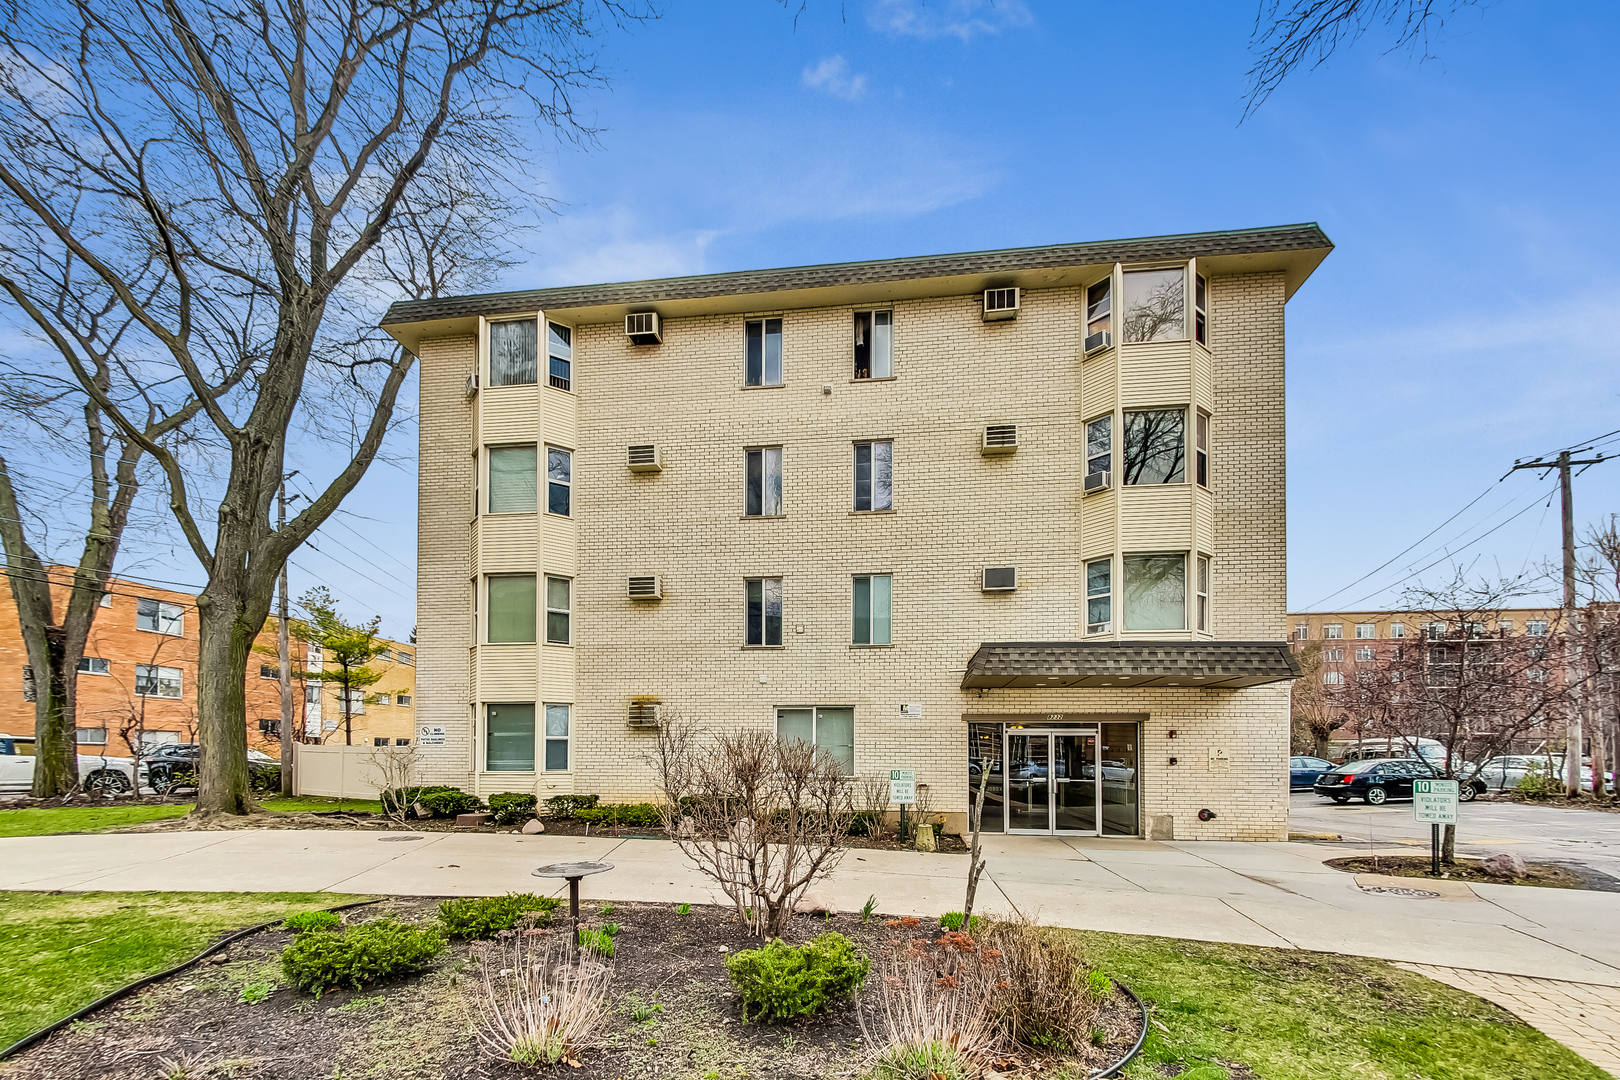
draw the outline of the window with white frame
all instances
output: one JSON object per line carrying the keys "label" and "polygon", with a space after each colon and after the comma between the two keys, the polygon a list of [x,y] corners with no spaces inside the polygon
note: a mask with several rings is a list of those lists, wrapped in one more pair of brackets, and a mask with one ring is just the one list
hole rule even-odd
{"label": "window with white frame", "polygon": [[82,656],[79,661],[77,667],[78,672],[83,673],[101,675],[110,675],[110,665],[108,659],[98,657]]}
{"label": "window with white frame", "polygon": [[806,707],[801,708],[778,708],[777,713],[777,735],[780,740],[795,740],[810,744],[827,753],[839,766],[844,775],[854,775],[853,730],[853,707]]}
{"label": "window with white frame", "polygon": [[109,608],[113,606],[113,596],[111,592],[103,592],[99,599],[99,606],[105,608]]}
{"label": "window with white frame", "polygon": [[546,640],[548,644],[571,644],[570,616],[571,610],[571,580],[559,577],[546,577]]}
{"label": "window with white frame", "polygon": [[321,684],[317,682],[307,684],[304,689],[304,699],[306,704],[319,704],[321,699]]}
{"label": "window with white frame", "polygon": [[1186,339],[1186,272],[1184,267],[1166,269],[1126,271],[1123,276],[1123,340],[1127,343],[1180,340]]}
{"label": "window with white frame", "polygon": [[493,322],[488,328],[489,342],[490,385],[495,387],[536,384],[538,375],[538,336],[536,319]]}
{"label": "window with white frame", "polygon": [[1098,336],[1107,333],[1111,330],[1112,277],[1108,277],[1092,285],[1087,289],[1086,300],[1086,337],[1088,349],[1100,347],[1105,339]]}
{"label": "window with white frame", "polygon": [[77,727],[75,732],[77,744],[103,746],[107,745],[107,729],[103,727]]}
{"label": "window with white frame", "polygon": [[178,699],[182,697],[182,671],[177,668],[136,664],[135,692],[139,696]]}
{"label": "window with white frame", "polygon": [[571,735],[571,705],[548,703],[545,707],[545,732],[544,765],[546,771],[567,771],[569,767],[569,743]]}
{"label": "window with white frame", "polygon": [[892,377],[892,310],[854,312],[854,379],[881,379]]}
{"label": "window with white frame", "polygon": [[780,317],[745,321],[746,386],[778,386],[783,384],[782,346],[783,321]]}
{"label": "window with white frame", "polygon": [[561,448],[547,447],[548,512],[564,516],[571,516],[571,452]]}
{"label": "window with white frame", "polygon": [[892,578],[886,574],[858,575],[853,578],[853,616],[852,643],[858,645],[888,645],[891,641]]}
{"label": "window with white frame", "polygon": [[1342,639],[1342,624],[1324,624],[1323,629],[1325,639],[1334,640]]}
{"label": "window with white frame", "polygon": [[893,483],[893,441],[876,441],[854,443],[854,510],[859,511],[879,511],[892,509]]}
{"label": "window with white frame", "polygon": [[571,390],[572,340],[572,329],[556,323],[548,323],[548,386],[566,391]]}
{"label": "window with white frame", "polygon": [[384,747],[390,745],[390,739],[387,737],[373,737],[373,747]]}
{"label": "window with white frame", "polygon": [[1355,637],[1359,639],[1372,639],[1376,638],[1376,624],[1368,623],[1357,623],[1355,627]]}
{"label": "window with white frame", "polygon": [[1196,618],[1195,624],[1198,631],[1207,632],[1211,629],[1210,594],[1210,559],[1205,556],[1198,556],[1197,561],[1195,606]]}
{"label": "window with white frame", "polygon": [[1198,485],[1208,488],[1210,481],[1209,465],[1210,449],[1210,418],[1208,414],[1201,411],[1196,413],[1196,424],[1195,441],[1196,451],[1195,474]]}
{"label": "window with white frame", "polygon": [[499,703],[485,705],[485,730],[484,767],[487,772],[533,772],[535,765],[536,710],[534,703]]}
{"label": "window with white frame", "polygon": [[1187,556],[1180,553],[1150,553],[1146,554],[1128,554],[1123,557],[1124,575],[1125,631],[1182,630],[1186,628],[1186,590]]}
{"label": "window with white frame", "polygon": [[507,446],[493,446],[488,449],[488,512],[492,514],[503,513],[534,513],[537,507],[538,465],[538,453],[536,444]]}
{"label": "window with white frame", "polygon": [[782,646],[783,601],[782,578],[745,578],[746,644],[752,646]]}
{"label": "window with white frame", "polygon": [[1375,658],[1375,649],[1372,647],[1365,646],[1359,647],[1355,650],[1355,658],[1357,662],[1372,662]]}
{"label": "window with white frame", "polygon": [[1329,648],[1323,650],[1323,658],[1324,662],[1335,663],[1341,663],[1344,659],[1344,648]]}
{"label": "window with white frame", "polygon": [[340,694],[340,708],[346,706],[346,714],[350,716],[364,715],[366,711],[366,697],[364,689],[352,688]]}
{"label": "window with white frame", "polygon": [[1323,685],[1335,686],[1342,685],[1344,681],[1342,673],[1335,671],[1329,671],[1322,674]]}
{"label": "window with white frame", "polygon": [[410,666],[414,666],[414,654],[403,651],[398,652],[398,660],[403,664]]}
{"label": "window with white frame", "polygon": [[1498,620],[1498,633],[1503,636],[1512,635],[1514,627],[1513,620]]}
{"label": "window with white frame", "polygon": [[1112,414],[1093,419],[1086,424],[1086,475],[1110,472],[1112,465]]}
{"label": "window with white frame", "polygon": [[390,661],[394,658],[391,650],[385,648],[378,650],[376,657],[378,660]]}
{"label": "window with white frame", "polygon": [[1152,485],[1185,482],[1186,409],[1131,410],[1124,413],[1124,462],[1121,483],[1127,485]]}
{"label": "window with white frame", "polygon": [[138,598],[136,608],[136,629],[171,636],[184,636],[184,612],[182,606],[147,598]]}
{"label": "window with white frame", "polygon": [[1404,623],[1398,622],[1390,624],[1389,631],[1389,637],[1393,639],[1403,639],[1406,635],[1406,628]]}
{"label": "window with white frame", "polygon": [[1296,624],[1295,629],[1295,636],[1296,640],[1303,641],[1308,640],[1309,632],[1309,628],[1307,624]]}
{"label": "window with white frame", "polygon": [[1196,342],[1202,345],[1208,346],[1208,281],[1202,274],[1194,275],[1194,334]]}
{"label": "window with white frame", "polygon": [[1431,622],[1425,624],[1424,629],[1425,637],[1429,640],[1439,640],[1444,638],[1447,633],[1447,623],[1435,621]]}
{"label": "window with white frame", "polygon": [[486,641],[492,644],[517,643],[533,643],[536,639],[536,577],[532,574],[488,575],[487,580],[487,618]]}
{"label": "window with white frame", "polygon": [[1548,676],[1547,670],[1542,669],[1533,668],[1526,671],[1527,677],[1530,682],[1541,683],[1546,683]]}
{"label": "window with white frame", "polygon": [[767,517],[782,515],[782,447],[763,447],[746,450],[745,455],[745,515]]}
{"label": "window with white frame", "polygon": [[412,705],[412,696],[408,694],[397,694],[395,703],[399,706],[408,707]]}
{"label": "window with white frame", "polygon": [[1548,623],[1544,620],[1528,620],[1526,623],[1526,634],[1529,636],[1546,636],[1548,632]]}
{"label": "window with white frame", "polygon": [[279,680],[279,671],[278,666],[261,664],[259,670],[259,677],[263,680]]}
{"label": "window with white frame", "polygon": [[1086,564],[1086,631],[1088,635],[1112,633],[1112,558],[1091,561]]}

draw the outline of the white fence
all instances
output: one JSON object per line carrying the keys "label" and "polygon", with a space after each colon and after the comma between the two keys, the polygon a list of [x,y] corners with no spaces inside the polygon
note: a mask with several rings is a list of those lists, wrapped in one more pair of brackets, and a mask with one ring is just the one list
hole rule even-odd
{"label": "white fence", "polygon": [[378,797],[377,781],[385,774],[378,766],[376,755],[383,749],[370,746],[326,745],[294,743],[296,794],[313,796],[370,800]]}

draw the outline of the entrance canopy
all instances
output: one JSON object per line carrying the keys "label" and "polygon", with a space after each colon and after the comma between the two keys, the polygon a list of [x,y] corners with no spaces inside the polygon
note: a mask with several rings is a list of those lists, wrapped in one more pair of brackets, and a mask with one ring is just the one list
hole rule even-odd
{"label": "entrance canopy", "polygon": [[1136,642],[1111,640],[1092,642],[1009,642],[981,644],[969,661],[961,685],[963,689],[988,688],[1214,687],[1226,689],[1256,686],[1299,678],[1301,671],[1287,643],[1280,642]]}

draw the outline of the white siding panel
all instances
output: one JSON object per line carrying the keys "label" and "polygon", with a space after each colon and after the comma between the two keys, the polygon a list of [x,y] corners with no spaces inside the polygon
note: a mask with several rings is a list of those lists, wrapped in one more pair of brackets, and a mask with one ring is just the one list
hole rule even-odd
{"label": "white siding panel", "polygon": [[1121,370],[1121,398],[1125,408],[1165,405],[1186,405],[1191,399],[1191,376],[1190,345],[1186,341],[1124,346]]}
{"label": "white siding panel", "polygon": [[1129,552],[1186,550],[1191,546],[1191,491],[1189,485],[1157,485],[1150,487],[1127,487],[1119,494],[1125,500],[1122,529],[1122,550]]}
{"label": "white siding panel", "polygon": [[479,650],[480,695],[484,702],[527,702],[536,700],[538,662],[536,645],[482,645]]}
{"label": "white siding panel", "polygon": [[1081,421],[1089,419],[1112,410],[1116,393],[1115,381],[1118,369],[1115,349],[1111,349],[1099,354],[1095,357],[1084,362],[1081,369]]}
{"label": "white siding panel", "polygon": [[535,571],[537,562],[536,515],[532,514],[489,515],[479,519],[481,570],[485,573],[518,573]]}
{"label": "white siding panel", "polygon": [[480,415],[482,423],[481,435],[484,446],[512,442],[533,442],[538,438],[539,424],[538,386],[486,387],[479,394]]}

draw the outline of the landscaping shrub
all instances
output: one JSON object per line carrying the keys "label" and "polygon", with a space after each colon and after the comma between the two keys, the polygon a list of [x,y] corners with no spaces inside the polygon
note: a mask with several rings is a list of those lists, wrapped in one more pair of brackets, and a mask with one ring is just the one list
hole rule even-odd
{"label": "landscaping shrub", "polygon": [[280,766],[269,766],[250,773],[250,785],[252,790],[259,793],[274,793],[279,794],[281,789],[281,771]]}
{"label": "landscaping shrub", "polygon": [[659,808],[654,804],[642,803],[577,809],[574,813],[574,819],[593,825],[620,825],[638,828],[650,828],[662,826],[662,817]]}
{"label": "landscaping shrub", "polygon": [[570,794],[549,797],[545,801],[545,816],[558,820],[572,820],[579,810],[597,807],[600,796]]}
{"label": "landscaping shrub", "polygon": [[445,947],[446,941],[438,932],[389,919],[379,919],[349,927],[338,933],[303,933],[284,949],[281,957],[284,974],[297,987],[319,997],[328,989],[344,986],[357,990],[376,982],[422,969]]}
{"label": "landscaping shrub", "polygon": [[1522,797],[1535,800],[1547,799],[1563,794],[1564,787],[1559,778],[1550,772],[1537,767],[1531,767],[1514,787],[1515,792]]}
{"label": "landscaping shrub", "polygon": [[581,927],[578,931],[578,944],[586,951],[607,958],[612,958],[614,954],[614,945],[613,934],[618,928],[611,932],[608,928],[596,929]]}
{"label": "landscaping shrub", "polygon": [[1000,1041],[993,1006],[1003,979],[999,951],[981,948],[969,935],[952,930],[931,941],[924,938],[902,938],[885,945],[875,994],[867,994],[880,1025],[870,1044],[877,1055],[871,1075],[884,1080],[928,1080],[935,1075],[953,1078],[979,1075]]}
{"label": "landscaping shrub", "polygon": [[893,1045],[881,1052],[873,1065],[870,1076],[874,1080],[965,1080],[982,1075],[981,1071],[969,1057],[948,1042],[933,1041],[916,1045]]}
{"label": "landscaping shrub", "polygon": [[1051,934],[1030,919],[993,923],[980,938],[985,949],[999,951],[1006,984],[996,998],[996,1019],[1003,1033],[1014,1042],[1049,1052],[1066,1053],[1077,1051],[1088,1042],[1098,1014],[1099,1000],[1087,992],[1092,984],[1078,946],[1067,937]]}
{"label": "landscaping shrub", "polygon": [[412,806],[425,796],[439,793],[459,791],[452,786],[435,785],[431,786],[402,787],[383,790],[378,794],[383,811],[387,814],[395,815],[408,812]]}
{"label": "landscaping shrub", "polygon": [[480,809],[482,804],[478,797],[453,788],[423,794],[416,801],[436,817],[448,817],[463,813],[469,813]]}
{"label": "landscaping shrub", "polygon": [[[958,931],[963,929],[964,918],[962,912],[948,912],[939,917],[939,924],[942,929],[949,931]],[[984,917],[975,915],[971,917],[970,924],[968,928],[970,932],[977,933],[985,923]]]}
{"label": "landscaping shrub", "polygon": [[504,825],[515,825],[524,823],[536,815],[537,798],[534,794],[518,793],[497,793],[489,796],[487,802],[497,824]]}
{"label": "landscaping shrub", "polygon": [[727,957],[727,971],[743,998],[745,1021],[750,1005],[756,1009],[754,1019],[775,1022],[818,1011],[837,998],[852,995],[864,981],[871,964],[847,937],[830,931],[801,946],[790,946],[777,939],[758,949],[742,950]]}
{"label": "landscaping shrub", "polygon": [[583,1050],[599,1045],[613,1015],[607,998],[612,975],[612,966],[592,962],[574,963],[567,937],[519,935],[497,940],[481,965],[484,994],[484,1025],[479,1034],[480,1044],[494,1059],[532,1066],[571,1061]]}
{"label": "landscaping shrub", "polygon": [[317,910],[290,914],[284,921],[281,928],[296,933],[334,929],[340,926],[342,921],[339,915],[331,911]]}
{"label": "landscaping shrub", "polygon": [[514,893],[496,897],[448,899],[440,903],[440,917],[447,933],[455,937],[483,940],[516,926],[529,915],[543,922],[558,906],[560,901],[554,898],[527,894]]}

